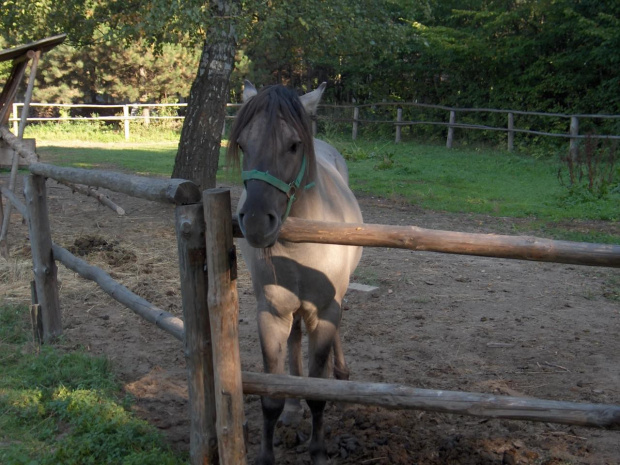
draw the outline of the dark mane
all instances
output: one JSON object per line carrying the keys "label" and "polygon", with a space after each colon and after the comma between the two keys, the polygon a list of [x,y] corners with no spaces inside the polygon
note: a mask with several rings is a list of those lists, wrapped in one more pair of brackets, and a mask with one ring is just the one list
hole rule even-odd
{"label": "dark mane", "polygon": [[230,134],[227,152],[228,164],[238,169],[240,162],[238,139],[243,129],[258,115],[262,114],[266,121],[266,130],[261,141],[257,141],[261,149],[278,142],[280,135],[277,122],[281,119],[294,128],[300,137],[308,163],[308,176],[306,176],[305,183],[311,182],[315,177],[315,157],[312,131],[310,121],[298,96],[293,90],[280,85],[265,86],[254,96],[247,101],[240,110],[237,115]]}

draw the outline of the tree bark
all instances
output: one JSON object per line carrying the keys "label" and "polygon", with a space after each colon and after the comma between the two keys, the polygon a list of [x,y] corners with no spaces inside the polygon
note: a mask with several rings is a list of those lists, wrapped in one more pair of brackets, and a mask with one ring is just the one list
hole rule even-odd
{"label": "tree bark", "polygon": [[204,44],[198,72],[191,89],[187,109],[172,177],[191,180],[204,189],[215,187],[215,182],[220,150],[222,128],[224,124],[226,104],[228,100],[229,80],[233,68],[236,48],[236,39],[235,26],[240,4],[240,0],[217,0],[213,5],[213,21]]}

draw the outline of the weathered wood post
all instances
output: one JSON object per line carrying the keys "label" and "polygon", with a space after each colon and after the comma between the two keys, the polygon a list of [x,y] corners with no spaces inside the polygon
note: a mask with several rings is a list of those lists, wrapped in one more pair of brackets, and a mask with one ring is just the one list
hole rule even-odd
{"label": "weathered wood post", "polygon": [[211,329],[207,302],[208,279],[206,269],[205,225],[202,203],[176,207],[175,215],[185,333],[184,338],[184,350],[188,373],[188,387],[190,422],[190,464],[195,465],[211,465],[218,463],[218,454],[216,424],[216,416]]}
{"label": "weathered wood post", "polygon": [[[0,255],[6,259],[8,259],[9,255],[9,251],[8,244],[5,237],[0,234]],[[3,196],[0,190],[0,225],[4,224],[4,217],[5,215],[3,205]],[[7,205],[11,202],[7,199]]]}
{"label": "weathered wood post", "polygon": [[[574,163],[578,157],[578,139],[571,137],[570,141],[569,150],[570,156]],[[579,132],[579,124],[578,117],[574,116],[571,116],[570,123],[570,136],[578,136]]]}
{"label": "weathered wood post", "polygon": [[212,343],[214,348],[215,397],[217,414],[216,422],[218,439],[220,464],[225,465],[242,465],[246,463],[246,451],[243,432],[244,418],[242,381],[238,335],[239,308],[237,290],[237,275],[236,252],[233,243],[230,192],[225,189],[212,189],[203,192],[204,215],[206,222],[206,235],[207,265],[209,280],[208,304],[211,324]]}
{"label": "weathered wood post", "polygon": [[18,107],[18,103],[13,103],[13,132],[14,134],[18,134],[19,128]]}
{"label": "weathered wood post", "polygon": [[128,140],[130,139],[130,127],[129,129],[130,119],[129,107],[126,103],[123,107],[123,112],[124,114],[123,118],[124,124],[124,129],[125,139]]}
{"label": "weathered wood post", "polygon": [[514,149],[514,115],[511,111],[508,114],[508,147],[508,151],[513,151]]}
{"label": "weathered wood post", "polygon": [[50,342],[62,334],[61,314],[58,295],[57,270],[53,255],[51,234],[48,213],[45,178],[39,175],[30,175],[25,178],[24,192],[29,220],[29,231],[33,263],[33,269],[36,286],[37,295],[42,312],[43,332],[43,338],[46,343]]}
{"label": "weathered wood post", "polygon": [[446,145],[447,148],[452,148],[454,132],[455,116],[455,112],[456,111],[452,110],[450,111],[449,122],[448,131]]}
{"label": "weathered wood post", "polygon": [[355,106],[357,107],[354,107],[353,119],[352,134],[352,140],[356,140],[358,135],[358,129],[359,111],[359,107]]}
{"label": "weathered wood post", "polygon": [[403,112],[402,107],[398,107],[397,109],[396,130],[395,143],[400,143],[401,141],[401,131],[402,127],[400,123],[402,122],[402,114]]}

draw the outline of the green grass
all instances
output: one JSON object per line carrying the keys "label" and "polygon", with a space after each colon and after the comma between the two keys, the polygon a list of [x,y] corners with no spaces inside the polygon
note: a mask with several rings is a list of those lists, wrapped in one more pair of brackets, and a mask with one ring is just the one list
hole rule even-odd
{"label": "green grass", "polygon": [[357,192],[400,200],[428,209],[452,212],[467,212],[509,217],[531,217],[555,221],[572,219],[616,221],[620,219],[620,191],[601,199],[584,197],[576,198],[570,196],[567,188],[561,185],[557,179],[558,163],[554,160],[536,158],[492,150],[448,149],[433,145],[337,141],[331,141],[348,160],[352,189]]}
{"label": "green grass", "polygon": [[45,346],[37,353],[30,342],[29,324],[26,315],[28,310],[23,307],[0,306],[0,463],[10,465],[134,464],[186,464],[185,458],[176,455],[166,447],[160,433],[147,423],[135,417],[129,409],[130,399],[123,395],[107,359],[90,355],[81,351],[65,353],[51,346]]}
{"label": "green grass", "polygon": [[181,122],[155,121],[147,127],[140,123],[130,123],[130,140],[126,141],[122,123],[110,124],[100,121],[73,121],[59,124],[51,122],[47,123],[28,125],[25,131],[24,137],[40,140],[64,142],[69,140],[78,141],[85,141],[103,143],[122,143],[129,142],[134,143],[139,142],[143,143],[164,142],[178,142],[180,135]]}
{"label": "green grass", "polygon": [[110,144],[101,143],[94,146],[81,146],[77,145],[72,147],[48,145],[54,143],[46,141],[44,146],[37,147],[37,151],[41,156],[41,161],[58,165],[89,169],[105,169],[118,170],[146,176],[170,176],[173,169],[177,148],[177,143],[171,142],[165,142],[158,144],[142,144],[138,145],[121,142]]}

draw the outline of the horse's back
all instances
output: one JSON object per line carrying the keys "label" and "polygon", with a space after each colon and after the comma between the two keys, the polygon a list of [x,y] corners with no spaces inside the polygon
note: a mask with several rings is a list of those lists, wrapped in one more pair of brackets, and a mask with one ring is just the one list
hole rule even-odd
{"label": "horse's back", "polygon": [[346,185],[348,185],[349,181],[348,166],[347,168],[346,162],[342,155],[331,145],[319,139],[314,139],[316,157],[317,159],[317,163],[323,162],[332,165],[340,174]]}

